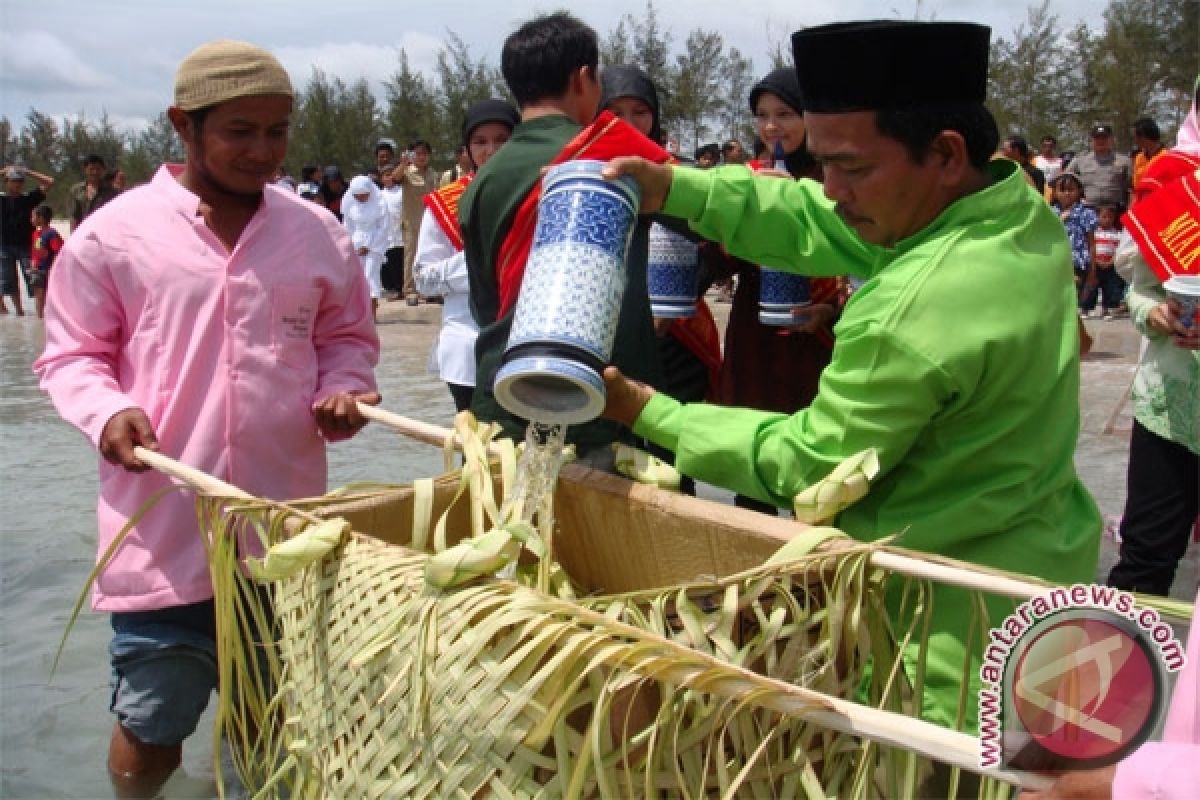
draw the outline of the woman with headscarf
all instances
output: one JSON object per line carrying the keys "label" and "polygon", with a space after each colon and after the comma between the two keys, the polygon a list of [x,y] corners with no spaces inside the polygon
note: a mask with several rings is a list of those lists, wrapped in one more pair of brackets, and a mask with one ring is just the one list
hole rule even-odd
{"label": "woman with headscarf", "polygon": [[1180,302],[1169,297],[1163,284],[1174,276],[1199,274],[1193,249],[1164,246],[1165,241],[1180,242],[1181,221],[1200,219],[1200,177],[1200,128],[1197,124],[1200,88],[1198,79],[1190,112],[1181,128],[1174,149],[1152,162],[1140,186],[1148,190],[1122,219],[1132,240],[1117,248],[1117,268],[1128,268],[1133,274],[1127,301],[1132,321],[1147,341],[1132,386],[1134,424],[1130,439],[1126,501],[1120,527],[1120,558],[1108,576],[1108,584],[1117,588],[1166,596],[1174,581],[1179,561],[1186,553],[1200,514],[1200,337],[1200,320],[1185,318]]}
{"label": "woman with headscarf", "polygon": [[382,293],[380,274],[383,261],[388,245],[388,214],[380,191],[372,179],[365,175],[359,175],[352,180],[341,204],[342,221],[350,235],[353,246],[362,263],[371,296],[373,316],[377,319],[378,300]]}
{"label": "woman with headscarf", "polygon": [[[811,302],[795,325],[785,328],[763,325],[759,320],[760,269],[757,265],[729,256],[714,244],[703,249],[706,265],[715,280],[738,276],[725,338],[725,350],[717,402],[723,405],[739,406],[790,414],[809,405],[815,396],[820,374],[831,359],[833,346],[832,328],[839,311],[837,278],[813,278],[808,281]],[[749,98],[757,134],[768,153],[781,153],[784,170],[778,170],[774,161],[752,160],[747,165],[752,169],[777,175],[782,179],[821,179],[820,167],[806,150],[802,95],[795,69],[787,67],[774,70],[753,86]],[[776,514],[775,507],[740,495],[734,500],[738,506]]]}
{"label": "woman with headscarf", "polygon": [[473,167],[468,174],[426,195],[417,248],[413,263],[413,277],[418,292],[423,296],[439,296],[443,298],[442,325],[430,357],[430,368],[447,384],[458,412],[469,408],[474,390],[476,369],[474,347],[478,329],[470,311],[468,275],[458,214],[458,201],[476,173],[508,139],[519,121],[518,110],[508,103],[497,99],[485,99],[467,108],[462,130],[462,137]]}
{"label": "woman with headscarf", "polygon": [[[721,356],[719,334],[711,313],[703,298],[697,298],[695,316],[686,319],[656,320],[656,331],[662,334],[658,339],[658,350],[664,374],[664,391],[685,402],[698,402],[711,397],[715,391]],[[601,73],[602,96],[600,110],[608,110],[658,144],[662,144],[664,139],[660,121],[660,110],[656,88],[648,76],[639,67],[619,65],[607,67]]]}

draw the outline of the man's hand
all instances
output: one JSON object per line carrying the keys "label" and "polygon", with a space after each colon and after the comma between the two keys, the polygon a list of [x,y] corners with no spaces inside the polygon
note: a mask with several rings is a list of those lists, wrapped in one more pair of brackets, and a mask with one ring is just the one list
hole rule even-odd
{"label": "man's hand", "polygon": [[604,178],[611,180],[623,175],[627,175],[635,179],[641,189],[641,199],[640,212],[644,214],[658,212],[663,206],[671,186],[673,175],[673,168],[666,164],[657,164],[641,157],[618,157],[608,162],[602,173]]}
{"label": "man's hand", "polygon": [[1047,776],[1055,781],[1047,788],[1040,790],[1025,790],[1020,793],[1019,800],[1110,800],[1112,796],[1112,786],[1117,765],[1111,765],[1103,768],[1058,773]]}
{"label": "man's hand", "polygon": [[323,435],[329,438],[345,438],[354,434],[369,421],[360,413],[357,407],[358,402],[370,405],[379,405],[382,396],[376,392],[355,393],[349,392],[340,392],[321,399],[313,405],[312,410],[317,424]]}
{"label": "man's hand", "polygon": [[656,392],[646,384],[626,378],[616,367],[610,366],[604,369],[603,375],[606,386],[606,404],[601,416],[618,422],[631,428],[647,403]]}
{"label": "man's hand", "polygon": [[834,306],[827,304],[817,304],[801,307],[794,307],[792,313],[797,323],[785,327],[786,330],[802,333],[814,334],[829,324],[837,314]]}
{"label": "man's hand", "polygon": [[142,409],[136,407],[123,410],[113,415],[104,426],[99,442],[99,450],[106,460],[131,472],[138,473],[147,471],[151,468],[134,456],[134,447],[139,446],[158,452],[159,444],[149,418]]}

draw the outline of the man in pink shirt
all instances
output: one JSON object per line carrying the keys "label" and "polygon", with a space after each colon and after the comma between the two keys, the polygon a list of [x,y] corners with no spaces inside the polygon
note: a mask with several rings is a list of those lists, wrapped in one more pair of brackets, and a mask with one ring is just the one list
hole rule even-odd
{"label": "man in pink shirt", "polygon": [[[331,214],[269,183],[286,154],[293,93],[287,74],[275,57],[251,44],[221,40],[198,47],[179,65],[169,117],[186,148],[186,164],[161,168],[150,184],[122,194],[84,221],[61,252],[48,293],[45,351],[33,366],[58,410],[100,450],[99,552],[169,481],[136,459],[135,445],[162,452],[259,495],[282,500],[326,491],[325,442],[351,437],[364,423],[355,402],[379,403],[373,371],[380,352],[364,277],[347,235]],[[212,586],[191,496],[172,491],[142,516],[94,585],[93,607],[112,614],[113,711],[117,718],[110,745],[108,766],[119,789],[143,791],[161,784],[180,763],[182,741],[192,733],[216,683]]]}

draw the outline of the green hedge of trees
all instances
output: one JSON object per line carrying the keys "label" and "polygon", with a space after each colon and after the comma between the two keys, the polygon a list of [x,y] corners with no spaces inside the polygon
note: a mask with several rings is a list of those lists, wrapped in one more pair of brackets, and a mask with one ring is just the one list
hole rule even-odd
{"label": "green hedge of trees", "polygon": [[[1092,20],[1061,20],[1048,0],[1028,9],[1026,20],[1012,32],[993,31],[989,102],[1003,134],[1022,134],[1033,144],[1046,133],[1057,135],[1062,149],[1085,149],[1088,129],[1098,121],[1113,125],[1120,148],[1130,147],[1132,122],[1144,114],[1156,118],[1170,141],[1187,108],[1200,65],[1200,4],[1194,0],[1108,0]],[[497,65],[473,56],[458,34],[448,33],[432,76],[415,71],[401,49],[395,71],[385,83],[382,104],[363,77],[349,84],[315,69],[299,92],[288,162],[293,175],[305,164],[339,164],[348,175],[369,165],[374,144],[382,136],[390,136],[403,146],[417,137],[432,142],[437,165],[447,167],[459,138],[462,112],[469,103],[488,96],[507,96]],[[764,57],[757,62],[727,44],[719,29],[694,28],[681,39],[662,23],[651,0],[640,17],[626,15],[602,37],[602,64],[638,63],[661,89],[665,129],[678,138],[685,153],[704,142],[738,138],[748,145],[753,137],[747,99],[754,81],[771,68],[788,61],[787,32],[764,36]],[[146,180],[163,161],[181,160],[182,153],[164,112],[141,132],[118,131],[108,119],[55,119],[31,109],[19,127],[0,117],[0,163],[22,163],[58,178],[50,202],[62,208],[69,185],[81,179],[81,158],[92,152],[122,166],[132,184]]]}

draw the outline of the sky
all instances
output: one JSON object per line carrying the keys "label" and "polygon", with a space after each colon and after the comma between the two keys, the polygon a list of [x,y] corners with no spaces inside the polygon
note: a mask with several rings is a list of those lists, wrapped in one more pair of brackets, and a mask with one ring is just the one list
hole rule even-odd
{"label": "sky", "polygon": [[[350,84],[364,76],[382,103],[382,84],[396,71],[403,48],[413,69],[432,75],[438,53],[449,30],[461,37],[475,57],[497,65],[503,38],[534,14],[566,7],[605,36],[626,13],[643,18],[646,0],[577,0],[573,2],[514,0],[486,3],[457,0],[391,0],[127,0],[0,0],[0,114],[19,130],[31,108],[56,118],[84,116],[93,121],[105,113],[118,129],[139,130],[169,105],[175,67],[195,46],[218,37],[253,41],[277,54],[299,89],[306,85],[315,67]],[[1010,38],[1036,0],[761,0],[745,4],[727,0],[654,0],[660,24],[672,33],[675,50],[695,27],[720,31],[726,42],[754,60],[756,71],[767,72],[769,52],[795,29],[837,21],[877,18],[914,18],[978,22],[992,26],[994,37]],[[1104,0],[1050,0],[1050,8],[1065,31],[1081,20],[1098,26]]]}

